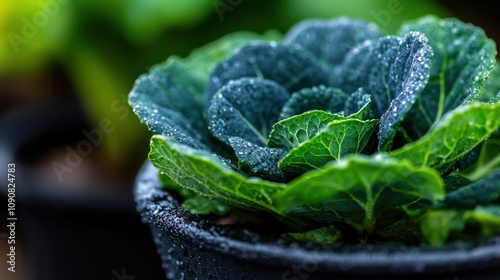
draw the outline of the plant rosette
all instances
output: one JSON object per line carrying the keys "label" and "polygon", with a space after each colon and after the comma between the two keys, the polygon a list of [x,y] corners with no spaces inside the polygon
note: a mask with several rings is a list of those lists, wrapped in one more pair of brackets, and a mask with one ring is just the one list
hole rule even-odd
{"label": "plant rosette", "polygon": [[[390,246],[397,244],[411,248],[441,248],[461,242],[477,243],[500,234],[500,137],[496,131],[500,125],[499,69],[496,65],[496,45],[480,28],[456,19],[444,19],[429,16],[403,24],[396,35],[387,36],[374,24],[346,18],[327,20],[304,20],[293,27],[283,38],[275,33],[260,35],[244,32],[231,34],[194,51],[186,58],[172,57],[137,79],[128,99],[134,111],[152,133],[149,160],[158,172],[158,182],[181,202],[182,208],[211,222],[231,221],[231,227],[260,224],[260,228],[273,228],[272,232],[278,239],[307,244],[329,245],[333,253],[350,246]],[[136,191],[136,200],[143,206],[144,191]],[[498,266],[500,257],[498,253],[490,257]]]}

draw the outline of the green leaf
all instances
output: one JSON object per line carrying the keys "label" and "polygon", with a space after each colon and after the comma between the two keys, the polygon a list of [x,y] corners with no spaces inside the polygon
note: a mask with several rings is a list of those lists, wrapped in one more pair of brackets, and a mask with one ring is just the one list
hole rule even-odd
{"label": "green leaf", "polygon": [[392,152],[390,156],[401,159],[407,159],[416,165],[424,165],[439,168],[458,159],[484,140],[493,132],[500,127],[500,103],[490,104],[473,103],[473,104],[462,106],[444,116],[440,122],[424,136],[417,141],[412,143]]}
{"label": "green leaf", "polygon": [[309,19],[301,21],[290,29],[284,39],[285,43],[292,43],[299,44],[312,53],[321,63],[322,67],[326,70],[331,71],[336,67],[341,64],[349,50],[358,44],[370,39],[374,39],[383,36],[383,33],[379,30],[375,24],[366,22],[359,20],[354,20],[343,17],[331,20],[325,20]]}
{"label": "green leaf", "polygon": [[331,122],[314,137],[292,149],[281,161],[278,166],[286,173],[295,175],[303,173],[316,168],[320,168],[328,162],[333,160],[337,160],[350,154],[357,154],[362,151],[370,139],[378,124],[377,120],[362,121],[354,118],[349,118],[342,120],[335,120]]}
{"label": "green leaf", "polygon": [[227,214],[231,210],[228,206],[215,200],[206,198],[201,196],[195,196],[186,199],[182,204],[182,207],[192,213],[202,215],[207,215],[212,214],[220,216]]}
{"label": "green leaf", "polygon": [[[445,200],[436,204],[423,209],[423,214],[419,215],[416,219],[419,223],[420,227],[425,238],[430,244],[442,244],[451,236],[459,236],[463,239],[500,233],[500,171],[499,171],[479,181],[460,188],[447,194]],[[478,227],[481,232],[477,232]]]}
{"label": "green leaf", "polygon": [[230,81],[239,79],[245,77],[257,77],[261,79],[266,79],[274,81],[286,88],[289,92],[293,92],[303,88],[326,84],[327,77],[325,72],[324,72],[310,53],[298,45],[289,45],[273,42],[269,43],[250,43],[242,47],[235,52],[225,61],[217,65],[211,73],[205,91],[205,97],[208,103],[217,90]]}
{"label": "green leaf", "polygon": [[446,199],[435,207],[439,208],[464,209],[472,209],[478,205],[485,205],[496,202],[500,202],[500,172],[497,172],[479,181],[456,190],[447,194]]}
{"label": "green leaf", "polygon": [[194,192],[181,186],[174,181],[169,177],[162,173],[158,173],[158,177],[164,189],[175,191],[183,198],[185,199],[182,205],[183,208],[195,214],[206,215],[210,214],[221,215],[225,215],[230,209],[228,206],[215,200],[206,198],[198,195]]}
{"label": "green leaf", "polygon": [[184,61],[186,67],[190,69],[191,73],[205,82],[213,68],[219,63],[231,55],[238,48],[250,42],[276,40],[280,38],[274,34],[265,34],[261,35],[252,32],[242,31],[231,33],[192,51]]}
{"label": "green leaf", "polygon": [[156,168],[181,186],[194,192],[202,196],[220,201],[226,204],[248,209],[265,210],[273,213],[277,212],[271,197],[280,190],[284,188],[284,184],[275,183],[256,178],[247,178],[233,170],[222,162],[215,156],[205,151],[191,148],[185,145],[180,144],[173,138],[156,135],[151,138],[151,150],[149,155],[149,159]]}
{"label": "green leaf", "polygon": [[[268,139],[268,146],[290,150],[318,135],[328,124],[335,120],[357,119],[364,120],[372,116],[371,110],[369,107],[371,100],[369,95],[363,94],[363,90],[359,89],[350,96],[344,99],[343,92],[341,96],[342,104],[336,104],[335,107],[339,109],[342,108],[347,113],[348,117],[344,117],[338,114],[334,114],[326,108],[315,110],[313,105],[311,108],[301,108],[305,110],[297,110],[293,111],[293,116],[275,123]],[[316,91],[313,87],[313,90],[309,89],[295,93],[285,105],[285,109],[289,105],[291,100],[295,97],[299,96],[302,104],[315,100],[315,97],[323,93],[339,93],[335,89],[327,88],[322,88],[326,91]],[[324,104],[326,100],[322,97],[317,102]],[[333,106],[325,106],[329,108],[333,108]],[[291,108],[286,112],[292,112]],[[333,97],[337,94],[332,94]]]}
{"label": "green leaf", "polygon": [[486,81],[485,82],[485,86],[483,90],[477,99],[477,101],[487,102],[491,102],[493,100],[496,102],[500,102],[499,98],[500,96],[500,65],[497,63],[489,75]]}
{"label": "green leaf", "polygon": [[335,114],[331,114],[320,110],[313,110],[278,122],[274,124],[273,129],[269,135],[268,144],[269,147],[280,148],[290,150],[318,135],[328,124],[335,120],[344,120],[345,118]]}
{"label": "green leaf", "polygon": [[367,41],[350,51],[343,63],[338,77],[333,85],[349,92],[354,91],[361,87],[371,94],[371,108],[376,118],[380,118],[380,128],[378,133],[379,143],[379,150],[385,150],[389,149],[398,126],[425,87],[429,77],[430,60],[432,56],[431,48],[427,44],[427,39],[422,33],[412,32],[402,37],[385,37],[372,41]]}
{"label": "green leaf", "polygon": [[500,131],[497,130],[488,138],[484,141],[480,152],[479,157],[475,163],[468,169],[460,173],[465,176],[474,181],[479,180],[495,172],[500,170]]}
{"label": "green leaf", "polygon": [[409,218],[404,218],[391,224],[376,231],[376,235],[381,238],[386,242],[396,242],[406,244],[417,244],[421,241],[422,235],[419,226]]}
{"label": "green leaf", "polygon": [[313,110],[322,110],[332,114],[337,114],[342,115],[344,111],[346,102],[349,96],[346,93],[339,89],[322,86],[317,87],[307,88],[293,93],[290,98],[285,104],[280,115],[279,119],[282,120],[307,112]]}
{"label": "green leaf", "polygon": [[159,172],[158,174],[158,178],[162,184],[163,189],[175,191],[181,196],[185,199],[196,196],[196,193],[184,188],[178,184],[169,177]]}
{"label": "green leaf", "polygon": [[[342,160],[329,163],[320,170],[311,171],[292,181],[283,189],[274,195],[279,210],[283,213],[296,213],[302,207],[309,205],[309,219],[320,219],[324,222],[346,222],[360,233],[366,230],[371,233],[375,230],[377,221],[385,212],[390,211],[397,207],[422,199],[437,201],[444,197],[443,183],[441,177],[435,170],[425,167],[416,167],[408,162],[380,156],[372,157],[357,155]],[[311,214],[311,209],[315,210]]]}
{"label": "green leaf", "polygon": [[453,210],[433,210],[427,212],[419,219],[420,223],[419,222],[420,228],[424,237],[428,243],[435,245],[443,244],[447,239],[451,232],[456,231],[463,231],[465,227],[465,222],[462,217],[463,213]]}
{"label": "green leaf", "polygon": [[427,211],[420,219],[420,227],[427,242],[434,245],[439,245],[444,243],[450,239],[475,239],[500,233],[500,205],[491,204],[484,206],[477,206],[471,210],[460,210],[448,209],[442,210],[440,209]]}
{"label": "green leaf", "polygon": [[268,179],[274,181],[285,181],[286,177],[284,173],[278,168],[278,162],[287,154],[286,150],[274,148],[262,147],[254,144],[244,139],[237,137],[230,137],[229,140],[231,147],[233,147],[236,156],[239,160],[239,169],[250,175],[258,176],[264,179]]}
{"label": "green leaf", "polygon": [[370,108],[371,101],[371,97],[369,94],[365,94],[364,90],[361,88],[356,91],[356,92],[352,93],[346,101],[345,108],[344,107],[345,115],[348,116],[355,117],[361,120],[365,120],[370,119],[374,116]]}
{"label": "green leaf", "polygon": [[495,59],[497,51],[494,41],[488,38],[482,29],[471,24],[464,23],[457,19],[442,19],[432,16],[427,16],[416,21],[407,23],[401,27],[400,35],[413,31],[423,32],[427,37],[435,55],[431,65],[431,77],[429,83],[411,111],[404,125],[405,129],[409,136],[416,140],[426,133],[435,123],[439,121],[443,114],[461,105],[469,103],[477,97],[483,88],[485,80],[496,63]]}
{"label": "green leaf", "polygon": [[135,112],[143,123],[147,125],[149,130],[155,134],[159,134],[176,138],[179,142],[196,148],[200,148],[204,146],[203,140],[205,135],[208,135],[207,125],[204,121],[202,103],[203,83],[193,75],[182,63],[175,59],[169,59],[166,63],[153,67],[150,73],[141,75],[137,80],[129,96],[129,102]]}
{"label": "green leaf", "polygon": [[342,242],[342,233],[333,225],[327,226],[308,231],[304,232],[292,233],[287,233],[282,235],[283,238],[293,240],[305,242],[311,242],[323,244],[336,244]]}
{"label": "green leaf", "polygon": [[489,205],[487,206],[479,206],[474,209],[474,211],[467,211],[464,215],[464,219],[470,223],[479,224],[483,236],[487,236],[500,233],[500,205]]}
{"label": "green leaf", "polygon": [[450,175],[444,178],[445,187],[444,185],[444,187],[447,193],[457,190],[472,183],[472,181],[460,175]]}
{"label": "green leaf", "polygon": [[209,134],[203,115],[204,111],[203,106],[204,87],[209,73],[215,65],[232,53],[237,48],[250,41],[276,39],[269,36],[248,32],[234,32],[193,51],[187,58],[183,59],[172,56],[164,63],[154,66],[148,74],[141,75],[137,80],[129,96],[129,102],[134,111],[153,134],[160,134],[174,137],[182,143],[192,147],[201,148],[207,144],[205,140]]}
{"label": "green leaf", "polygon": [[285,103],[289,96],[286,90],[278,84],[269,80],[261,80],[254,78],[242,78],[229,83],[221,88],[213,98],[209,110],[210,130],[215,137],[229,145],[229,137],[238,137],[243,138],[255,144],[265,145],[271,128],[278,118],[280,110]]}

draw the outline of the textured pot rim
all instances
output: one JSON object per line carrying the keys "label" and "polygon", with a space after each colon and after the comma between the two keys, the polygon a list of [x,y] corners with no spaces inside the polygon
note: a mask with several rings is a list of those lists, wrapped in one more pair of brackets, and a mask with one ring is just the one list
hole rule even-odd
{"label": "textured pot rim", "polygon": [[271,240],[253,233],[251,238],[233,238],[242,235],[236,231],[223,226],[217,225],[199,216],[183,210],[172,196],[161,189],[161,184],[157,178],[157,172],[150,162],[146,161],[137,176],[134,194],[138,209],[144,221],[158,228],[164,233],[193,245],[193,249],[204,247],[233,258],[246,259],[252,262],[289,267],[293,264],[305,264],[316,265],[321,272],[337,272],[359,274],[398,274],[421,273],[440,274],[496,268],[500,268],[500,236],[494,236],[486,239],[477,244],[458,242],[441,248],[431,247],[404,247],[392,248],[385,246],[356,247],[350,248],[343,247],[336,249],[325,250],[317,247],[280,240]]}

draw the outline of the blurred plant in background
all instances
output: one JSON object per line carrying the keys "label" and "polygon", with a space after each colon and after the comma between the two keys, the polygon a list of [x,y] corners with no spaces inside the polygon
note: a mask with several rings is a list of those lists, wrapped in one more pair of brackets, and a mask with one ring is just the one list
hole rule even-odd
{"label": "blurred plant in background", "polygon": [[144,136],[144,131],[134,118],[127,117],[125,96],[139,72],[147,65],[141,53],[151,53],[140,49],[150,46],[168,52],[168,44],[158,43],[163,33],[169,28],[193,24],[205,18],[212,10],[211,2],[207,0],[197,0],[187,1],[179,0],[161,1],[157,0],[135,1],[87,1],[71,0],[23,1],[7,0],[0,3],[0,28],[5,36],[0,37],[0,75],[16,74],[30,76],[45,71],[55,63],[61,67],[68,77],[73,89],[77,93],[91,123],[96,128],[104,117],[110,119],[115,128],[113,132],[105,136],[103,148],[113,166],[126,164],[129,155],[123,151],[131,151]]}

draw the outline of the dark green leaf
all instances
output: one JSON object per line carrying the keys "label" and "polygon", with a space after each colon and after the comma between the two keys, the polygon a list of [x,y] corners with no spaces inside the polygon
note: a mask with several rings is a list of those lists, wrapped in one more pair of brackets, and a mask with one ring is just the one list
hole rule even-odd
{"label": "dark green leaf", "polygon": [[417,224],[408,218],[404,218],[391,224],[376,231],[377,236],[381,237],[384,241],[389,242],[396,242],[406,244],[412,243],[417,244],[421,241],[422,235],[420,229]]}
{"label": "dark green leaf", "polygon": [[343,17],[331,20],[305,20],[297,24],[289,30],[284,40],[287,43],[294,43],[299,44],[312,53],[321,63],[323,68],[331,72],[336,67],[343,61],[348,51],[358,44],[367,40],[383,36],[382,32],[378,29],[376,25],[372,23],[368,23],[360,20],[354,20]]}
{"label": "dark green leaf", "polygon": [[224,36],[221,38],[192,51],[184,61],[187,68],[189,68],[191,72],[205,82],[208,80],[208,77],[213,68],[220,62],[228,57],[233,52],[240,47],[250,42],[261,41],[267,41],[281,39],[275,35],[277,34],[264,34],[262,35],[250,32],[242,31],[238,31]]}
{"label": "dark green leaf", "polygon": [[407,159],[416,165],[427,165],[435,168],[439,168],[458,159],[484,140],[493,132],[500,127],[500,103],[490,104],[473,103],[473,104],[461,107],[445,115],[436,126],[425,135],[417,141],[407,145],[391,153],[392,156],[401,159]]}
{"label": "dark green leaf", "polygon": [[427,37],[435,55],[431,65],[431,78],[423,93],[410,113],[404,126],[408,134],[415,140],[425,134],[433,124],[437,123],[443,114],[461,105],[468,103],[476,98],[482,90],[485,80],[495,64],[496,48],[495,43],[487,37],[481,28],[462,22],[457,19],[441,19],[432,16],[428,16],[413,22],[403,25],[399,34],[403,35],[413,31],[423,32]]}
{"label": "dark green leaf", "polygon": [[500,171],[499,171],[479,181],[456,190],[447,194],[446,199],[440,204],[438,204],[437,208],[448,209],[472,209],[478,205],[486,205],[495,202],[500,202]]}
{"label": "dark green leaf", "polygon": [[371,233],[375,229],[377,221],[385,212],[420,199],[435,201],[444,198],[443,183],[441,177],[435,170],[424,167],[417,167],[406,161],[400,161],[390,158],[385,158],[380,156],[372,157],[357,155],[346,159],[329,163],[320,170],[311,171],[292,181],[283,189],[274,195],[278,207],[282,213],[293,213],[297,207],[308,205],[317,211],[307,217],[311,219],[322,219],[329,222],[346,222],[359,232],[366,230]]}
{"label": "dark green leaf", "polygon": [[230,82],[221,88],[213,98],[209,109],[210,129],[213,135],[225,143],[229,145],[229,138],[234,136],[245,139],[255,144],[265,145],[267,142],[267,138],[272,126],[277,120],[280,111],[289,96],[285,89],[275,82],[268,80],[261,80],[254,78],[244,78]]}
{"label": "dark green leaf", "polygon": [[193,75],[181,63],[174,59],[170,59],[166,63],[154,67],[150,73],[142,75],[138,78],[129,96],[129,102],[135,112],[141,121],[148,126],[149,130],[156,134],[175,137],[179,142],[195,148],[203,148],[203,135],[208,135],[205,121],[204,123],[202,104],[203,83]]}
{"label": "dark green leaf", "polygon": [[447,193],[451,192],[468,185],[472,183],[472,181],[460,175],[450,175],[444,178],[445,187],[444,185],[444,187]]}
{"label": "dark green leaf", "polygon": [[331,122],[314,137],[292,149],[282,160],[278,165],[285,173],[293,175],[301,174],[310,170],[321,167],[328,162],[334,160],[338,160],[343,157],[350,154],[357,154],[362,151],[376,128],[378,124],[377,120],[362,121],[354,118],[339,120],[335,120]]}
{"label": "dark green leaf", "polygon": [[269,43],[250,43],[237,50],[233,55],[223,62],[217,65],[211,73],[205,91],[205,98],[208,103],[218,89],[230,81],[239,79],[245,77],[257,77],[261,79],[266,79],[274,81],[286,88],[289,92],[293,92],[303,88],[326,84],[327,79],[326,74],[321,68],[313,57],[309,52],[298,45],[288,45],[273,42]]}
{"label": "dark green leaf", "polygon": [[346,116],[352,116],[356,114],[356,118],[363,120],[371,119],[373,116],[371,109],[370,110],[371,97],[368,93],[367,95],[362,88],[360,88],[350,96],[346,101],[344,110]]}
{"label": "dark green leaf", "polygon": [[292,94],[291,98],[286,103],[283,108],[279,118],[281,120],[313,110],[322,110],[329,113],[342,115],[344,111],[346,102],[348,98],[348,95],[339,89],[322,86],[317,87],[306,88]]}
{"label": "dark green leaf", "polygon": [[491,102],[492,100],[496,102],[500,102],[500,65],[497,63],[493,69],[485,82],[485,86],[483,90],[480,94],[477,100],[479,101],[486,102]]}
{"label": "dark green leaf", "polygon": [[229,137],[230,146],[234,149],[236,157],[239,159],[239,169],[250,175],[258,176],[264,179],[268,179],[274,181],[285,181],[285,175],[278,167],[278,162],[287,154],[286,150],[281,149],[264,147],[256,145],[244,139],[237,137]]}
{"label": "dark green leaf", "polygon": [[429,61],[432,56],[432,52],[424,35],[416,32],[412,32],[403,37],[386,37],[373,41],[368,41],[352,50],[346,57],[334,85],[343,89],[348,92],[354,91],[361,87],[371,94],[372,101],[371,106],[375,117],[380,119],[380,128],[378,133],[379,143],[379,150],[387,150],[390,146],[397,127],[422,91],[429,78]]}

